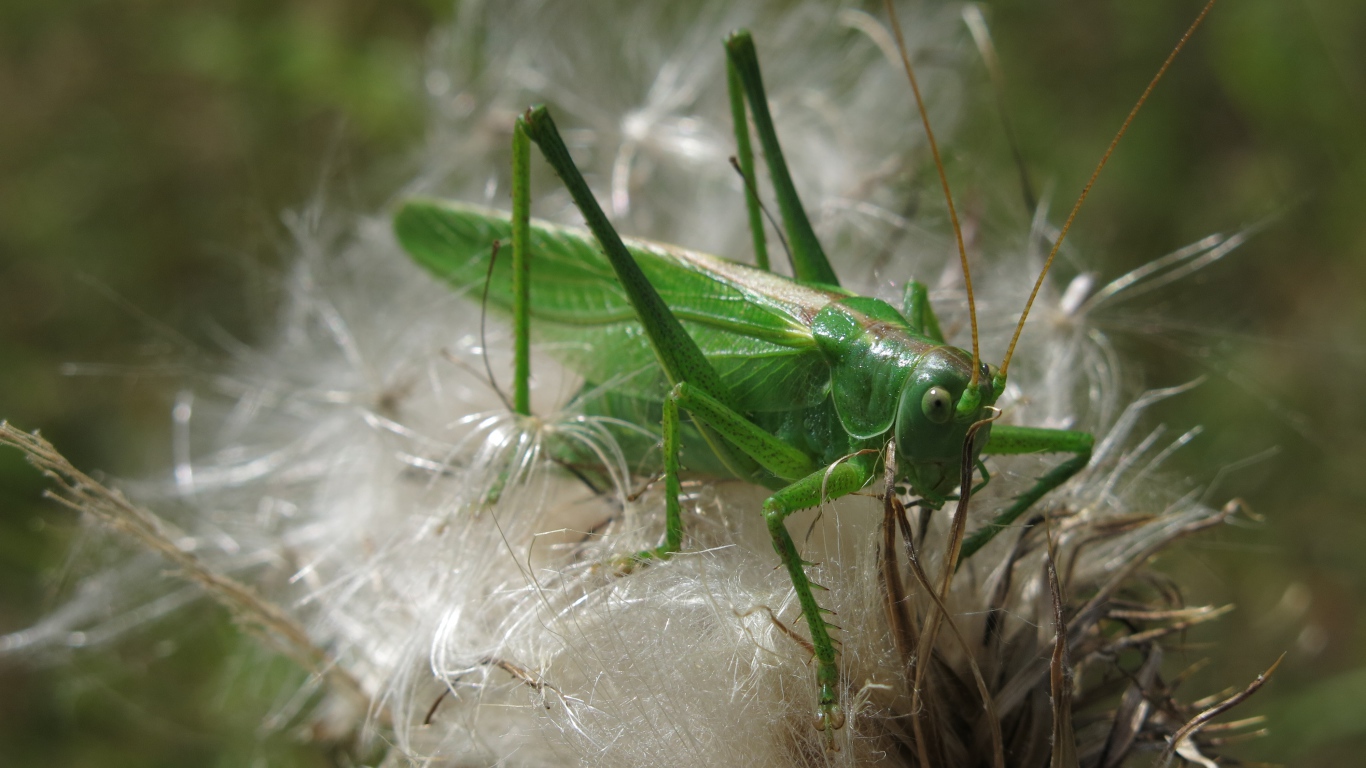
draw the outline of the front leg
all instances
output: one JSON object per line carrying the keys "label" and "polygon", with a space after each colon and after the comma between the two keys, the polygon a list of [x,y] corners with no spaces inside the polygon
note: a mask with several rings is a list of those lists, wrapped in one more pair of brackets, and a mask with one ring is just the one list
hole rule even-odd
{"label": "front leg", "polygon": [[1069,479],[1089,464],[1094,442],[1092,434],[1076,431],[1014,426],[993,426],[987,445],[983,449],[983,454],[996,455],[1044,453],[1070,453],[1075,455],[1048,472],[989,523],[970,534],[963,542],[959,562],[963,562],[1018,518],[1044,495]]}

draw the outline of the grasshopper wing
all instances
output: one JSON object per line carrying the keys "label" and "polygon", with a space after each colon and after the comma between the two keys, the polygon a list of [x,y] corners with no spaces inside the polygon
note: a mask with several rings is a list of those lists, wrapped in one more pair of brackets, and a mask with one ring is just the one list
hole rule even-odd
{"label": "grasshopper wing", "polygon": [[[825,304],[848,295],[835,290],[810,288],[770,273],[673,246],[626,239],[627,249],[734,393],[742,409],[753,412],[784,410],[811,406],[827,397],[830,377],[810,330],[810,320]],[[587,232],[533,220],[531,228],[531,325],[534,338],[588,382],[610,384],[620,394],[653,401],[662,399],[668,384],[628,300],[595,240]],[[435,276],[462,291],[480,287],[488,270],[493,241],[510,242],[511,226],[506,213],[448,201],[416,200],[406,203],[394,221],[399,241],[414,259]],[[505,315],[512,310],[512,259],[503,257],[494,265],[489,292],[489,305]]]}

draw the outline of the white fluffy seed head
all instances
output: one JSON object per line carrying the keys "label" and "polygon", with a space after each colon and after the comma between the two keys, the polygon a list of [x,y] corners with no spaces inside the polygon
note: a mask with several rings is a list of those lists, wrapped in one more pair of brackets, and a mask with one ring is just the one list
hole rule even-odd
{"label": "white fluffy seed head", "polygon": [[[846,724],[830,753],[810,724],[816,690],[804,624],[759,514],[765,491],[739,482],[692,477],[685,486],[685,551],[670,561],[619,577],[605,563],[657,543],[664,527],[661,489],[627,497],[643,484],[600,423],[574,412],[577,380],[544,348],[534,354],[534,421],[509,416],[484,374],[484,353],[503,389],[510,389],[511,329],[493,317],[482,349],[478,297],[455,295],[412,264],[395,244],[386,212],[340,223],[314,209],[292,219],[299,249],[275,337],[179,400],[176,421],[188,439],[167,494],[190,506],[182,544],[283,607],[371,699],[369,715],[393,741],[390,761],[440,765],[833,765],[877,760],[913,764],[911,677],[889,631],[879,556],[882,500],[860,495],[791,517],[788,523],[837,626]],[[594,190],[623,233],[749,260],[742,184],[726,160],[733,150],[721,38],[735,26],[753,29],[784,151],[807,207],[846,287],[899,304],[902,284],[913,276],[930,285],[935,309],[954,342],[967,344],[963,284],[935,186],[919,183],[926,153],[913,101],[881,18],[819,3],[692,4],[464,3],[458,23],[434,45],[424,83],[432,100],[422,172],[402,194],[440,194],[503,209],[508,205],[510,132],[514,116],[532,102],[547,102]],[[1091,467],[1043,502],[1067,594],[1089,594],[1163,542],[1214,512],[1153,483],[1169,440],[1134,433],[1147,398],[1123,407],[1125,377],[1108,343],[1087,322],[1104,307],[1084,284],[1066,292],[1046,287],[1012,366],[1004,422],[1096,431],[1099,444]],[[1047,542],[1040,529],[1022,544],[1019,530],[1007,531],[960,570],[947,603],[967,645],[944,629],[935,648],[943,667],[919,703],[969,724],[944,728],[942,754],[974,762],[992,753],[968,659],[990,680],[1013,754],[1046,758],[1052,712],[1047,675],[1054,634],[1050,593],[1041,567]],[[902,10],[935,127],[948,138],[963,109],[962,77],[971,49],[955,8]],[[1037,233],[1020,231],[1014,250],[974,255],[985,359],[1000,358],[1038,266]],[[995,480],[973,500],[971,530],[1048,468],[1055,457],[988,462]],[[546,444],[563,439],[595,450],[616,486],[599,495],[548,459]],[[561,185],[537,159],[532,183],[536,215],[572,224],[578,217]],[[949,514],[934,514],[920,554],[927,573],[938,574]],[[933,607],[902,561],[901,572],[919,622]],[[89,610],[53,620],[51,638],[93,619]],[[126,576],[146,572],[136,559],[118,568]],[[982,639],[994,608],[994,635]]]}

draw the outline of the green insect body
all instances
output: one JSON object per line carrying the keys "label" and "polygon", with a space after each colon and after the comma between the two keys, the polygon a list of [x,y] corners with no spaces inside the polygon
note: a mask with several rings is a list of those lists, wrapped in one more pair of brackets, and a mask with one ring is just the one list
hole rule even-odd
{"label": "green insect body", "polygon": [[[789,242],[795,279],[677,247],[620,238],[599,209],[544,108],[530,110],[514,129],[513,215],[452,202],[412,199],[397,214],[395,228],[403,247],[432,274],[463,290],[487,283],[489,305],[512,315],[518,344],[514,410],[528,414],[526,348],[532,331],[587,382],[585,410],[645,425],[662,425],[667,532],[663,544],[636,556],[636,562],[667,558],[683,546],[679,478],[683,463],[695,471],[731,475],[773,489],[762,510],[807,622],[817,662],[816,724],[830,739],[843,722],[836,648],[784,519],[795,512],[858,491],[880,475],[889,442],[895,442],[895,478],[930,507],[939,507],[970,480],[982,454],[1065,453],[1073,454],[965,540],[960,557],[967,558],[1047,493],[1088,464],[1093,440],[1088,433],[989,424],[1006,379],[967,351],[946,344],[922,284],[908,284],[902,308],[839,287],[789,178],[768,112],[752,41],[741,31],[726,41],[741,168],[752,173],[744,106],[747,102],[768,164]],[[529,220],[527,191],[529,143],[534,141],[564,182],[588,223],[590,233]],[[513,243],[513,258],[489,263],[496,243]],[[762,232],[755,230],[756,248],[763,250]]]}

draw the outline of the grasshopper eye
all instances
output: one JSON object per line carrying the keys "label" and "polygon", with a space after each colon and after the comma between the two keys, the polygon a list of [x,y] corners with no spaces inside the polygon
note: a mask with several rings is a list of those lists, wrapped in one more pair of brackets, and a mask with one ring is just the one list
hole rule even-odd
{"label": "grasshopper eye", "polygon": [[952,399],[948,391],[941,387],[936,386],[929,389],[925,394],[922,400],[922,409],[925,417],[934,423],[941,424],[947,422],[953,414]]}

